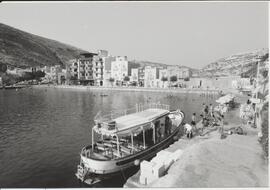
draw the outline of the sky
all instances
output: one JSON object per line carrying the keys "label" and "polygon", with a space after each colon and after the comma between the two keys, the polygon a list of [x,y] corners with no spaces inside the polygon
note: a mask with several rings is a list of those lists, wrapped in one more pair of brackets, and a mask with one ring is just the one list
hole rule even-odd
{"label": "sky", "polygon": [[31,2],[27,3],[11,2],[11,3],[0,3],[0,22],[31,33],[66,43],[91,52],[95,52],[99,49],[103,49],[108,50],[111,55],[118,56],[128,56],[128,60],[144,60],[162,63],[172,65],[182,65],[194,68],[200,68],[223,57],[238,53],[250,51],[263,48],[268,48],[268,2],[95,2],[35,3]]}

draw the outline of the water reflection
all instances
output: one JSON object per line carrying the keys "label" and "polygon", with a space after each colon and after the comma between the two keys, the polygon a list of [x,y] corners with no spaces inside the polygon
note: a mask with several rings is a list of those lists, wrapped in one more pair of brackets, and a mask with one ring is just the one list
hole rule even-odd
{"label": "water reflection", "polygon": [[[101,92],[79,91],[68,89],[24,89],[19,91],[7,90],[0,91],[0,171],[0,181],[1,187],[80,187],[80,186],[74,175],[79,159],[79,153],[82,147],[91,143],[91,127],[94,123],[93,119],[99,111],[106,112],[116,109],[124,109],[135,106],[136,103],[159,102],[171,105],[172,109],[183,109],[187,117],[186,120],[190,121],[191,114],[201,109],[202,102],[209,103],[214,103],[215,96],[207,97],[203,97],[196,94],[174,94],[170,95],[163,93],[139,92],[115,92],[111,91]],[[124,180],[114,180],[102,185],[114,187],[121,186]],[[101,93],[108,94],[108,96],[100,96]]]}

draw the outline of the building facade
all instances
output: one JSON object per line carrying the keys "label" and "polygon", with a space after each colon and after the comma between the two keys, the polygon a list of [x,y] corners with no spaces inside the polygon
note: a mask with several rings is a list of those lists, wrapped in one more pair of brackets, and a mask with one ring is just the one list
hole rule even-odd
{"label": "building facade", "polygon": [[186,67],[179,67],[178,74],[178,79],[183,79],[190,78],[192,75],[192,73],[190,69]]}
{"label": "building facade", "polygon": [[69,64],[67,65],[67,69],[68,75],[67,73],[69,80],[70,80],[76,83],[87,85],[88,84],[93,85],[94,83],[93,63],[93,57],[98,54],[92,53],[82,53],[84,54],[80,54],[79,58],[77,59],[70,60]]}
{"label": "building facade", "polygon": [[130,81],[133,82],[134,82],[138,83],[139,81],[139,68],[132,68],[131,71]]}
{"label": "building facade", "polygon": [[159,73],[160,68],[150,66],[146,66],[144,69],[144,87],[153,88],[158,87],[160,86]]}
{"label": "building facade", "polygon": [[109,56],[107,57],[102,58],[103,60],[104,65],[103,70],[103,86],[112,86],[113,84],[113,82],[109,80],[112,78],[111,75],[112,62],[116,60],[116,58],[112,56]]}
{"label": "building facade", "polygon": [[9,74],[15,75],[22,76],[26,73],[29,72],[31,73],[32,72],[32,68],[31,67],[27,68],[29,67],[22,68],[10,66],[8,66],[7,69],[6,73],[7,72]]}
{"label": "building facade", "polygon": [[138,86],[144,87],[142,86],[144,86],[144,82],[145,74],[144,67],[139,67],[138,70]]}
{"label": "building facade", "polygon": [[160,86],[158,86],[164,88],[168,87],[168,79],[169,81],[168,76],[168,70],[166,69],[160,69],[159,72]]}
{"label": "building facade", "polygon": [[168,65],[167,70],[168,79],[169,81],[172,76],[176,76],[177,78],[177,80],[182,79],[189,78],[193,75],[192,74],[190,69],[186,67],[176,66],[178,65],[172,65],[174,66],[169,66]]}
{"label": "building facade", "polygon": [[130,78],[128,79],[130,80],[132,69],[139,68],[140,66],[139,64],[134,62],[128,61],[127,57],[126,56],[122,57],[123,56],[117,56],[114,61],[111,62],[111,77],[115,80],[115,84],[123,83],[125,78],[126,77]]}
{"label": "building facade", "polygon": [[111,67],[111,77],[114,78],[114,79],[116,83],[121,81],[122,82],[125,76],[128,76],[128,61],[126,56],[122,57],[123,56],[118,56],[118,58],[117,56],[113,62],[112,60]]}

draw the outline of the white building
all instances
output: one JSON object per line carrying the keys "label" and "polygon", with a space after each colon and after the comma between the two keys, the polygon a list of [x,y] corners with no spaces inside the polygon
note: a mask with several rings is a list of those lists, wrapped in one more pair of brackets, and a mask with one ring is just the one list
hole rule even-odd
{"label": "white building", "polygon": [[138,84],[139,78],[139,69],[137,68],[132,68],[131,70],[131,74],[130,81],[135,82],[137,82]]}
{"label": "white building", "polygon": [[191,72],[189,68],[176,65],[172,65],[174,66],[169,66],[168,65],[167,70],[168,79],[169,81],[172,76],[176,76],[178,80],[181,79],[190,78],[191,76]]}
{"label": "white building", "polygon": [[[168,76],[168,70],[166,69],[160,69],[159,71],[159,75],[160,83],[159,87],[164,88],[168,87],[168,79],[169,81]],[[166,82],[165,80],[166,78]]]}
{"label": "white building", "polygon": [[144,76],[144,87],[152,88],[154,87],[158,87],[160,86],[159,73],[160,68],[148,66],[146,66],[144,70],[145,75]]}
{"label": "white building", "polygon": [[104,74],[105,60],[108,56],[108,51],[106,50],[98,50],[98,54],[94,56],[93,57],[93,68],[92,66],[93,73],[93,77],[95,85],[99,86],[103,86],[104,80]]}
{"label": "white building", "polygon": [[39,70],[40,70],[45,73],[45,78],[47,81],[56,82],[58,81],[58,75],[57,77],[58,73],[59,73],[63,70],[62,69],[60,65],[56,65],[52,66],[46,66],[38,68],[38,67],[34,69]]}
{"label": "white building", "polygon": [[14,75],[23,76],[26,72],[30,72],[30,73],[32,72],[32,68],[28,67],[30,68],[21,68],[9,66],[7,68],[7,73],[10,74]]}
{"label": "white building", "polygon": [[111,62],[111,77],[114,78],[115,82],[119,81],[123,81],[124,77],[127,76],[128,76],[128,61],[126,55],[125,57],[117,56],[115,60]]}
{"label": "white building", "polygon": [[103,86],[112,86],[113,84],[114,83],[110,81],[110,78],[112,78],[111,75],[112,62],[115,61],[116,58],[112,56],[107,56],[109,57],[104,57],[103,60],[104,64],[102,65],[104,65],[103,70]]}
{"label": "white building", "polygon": [[190,78],[192,74],[190,69],[186,67],[179,67],[178,74],[178,79],[181,79]]}

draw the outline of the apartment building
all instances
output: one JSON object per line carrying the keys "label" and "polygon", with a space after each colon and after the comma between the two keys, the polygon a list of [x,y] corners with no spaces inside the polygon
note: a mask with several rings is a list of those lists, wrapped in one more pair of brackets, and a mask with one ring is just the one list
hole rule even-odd
{"label": "apartment building", "polygon": [[159,70],[159,74],[160,86],[159,87],[163,88],[168,87],[168,79],[169,81],[168,76],[168,70],[166,69],[161,69]]}
{"label": "apartment building", "polygon": [[109,56],[107,57],[102,58],[103,60],[104,65],[103,70],[103,86],[111,86],[112,84],[112,82],[110,82],[111,74],[112,62],[116,60],[116,58],[112,56]]}
{"label": "apartment building", "polygon": [[128,61],[126,56],[122,57],[123,56],[117,56],[113,62],[112,60],[111,67],[111,77],[114,78],[115,82],[122,81],[123,81],[123,80],[125,76],[128,76]]}
{"label": "apartment building", "polygon": [[70,60],[70,61],[67,67],[67,70],[70,80],[77,81],[74,83],[79,82],[77,83],[82,84],[86,85],[88,84],[92,85],[94,84],[93,67],[93,57],[98,54],[94,53],[82,53],[84,54],[80,54],[80,56],[76,59]]}
{"label": "apartment building", "polygon": [[94,84],[98,86],[103,86],[103,85],[104,79],[103,81],[104,75],[104,70],[105,58],[108,57],[108,51],[104,50],[98,50],[98,54],[93,57],[93,74]]}
{"label": "apartment building", "polygon": [[148,87],[152,88],[155,87],[159,87],[160,85],[159,75],[159,71],[161,68],[149,66],[146,66],[144,69],[144,87]]}
{"label": "apartment building", "polygon": [[189,68],[175,65],[171,66],[167,66],[167,70],[168,78],[169,81],[172,76],[176,76],[178,80],[181,79],[190,78],[192,74]]}

